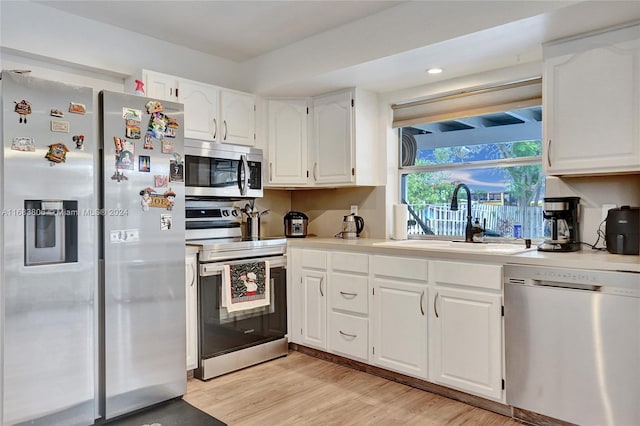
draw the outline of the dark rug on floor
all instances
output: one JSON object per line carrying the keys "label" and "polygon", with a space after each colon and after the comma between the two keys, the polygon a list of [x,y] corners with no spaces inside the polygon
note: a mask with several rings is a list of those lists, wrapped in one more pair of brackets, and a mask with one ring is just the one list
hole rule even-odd
{"label": "dark rug on floor", "polygon": [[164,426],[224,426],[227,424],[222,422],[197,408],[178,398],[126,415],[104,423],[107,426],[137,426],[157,424]]}

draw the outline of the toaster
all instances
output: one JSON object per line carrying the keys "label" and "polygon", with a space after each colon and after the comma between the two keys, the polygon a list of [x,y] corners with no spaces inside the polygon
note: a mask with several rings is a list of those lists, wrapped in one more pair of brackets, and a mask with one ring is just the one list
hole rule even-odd
{"label": "toaster", "polygon": [[607,214],[605,235],[607,251],[614,254],[639,255],[640,225],[640,207],[622,206],[618,208],[610,209]]}

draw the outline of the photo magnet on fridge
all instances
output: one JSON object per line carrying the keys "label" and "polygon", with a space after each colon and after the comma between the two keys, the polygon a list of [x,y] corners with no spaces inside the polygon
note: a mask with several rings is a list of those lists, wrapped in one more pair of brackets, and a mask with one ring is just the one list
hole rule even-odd
{"label": "photo magnet on fridge", "polygon": [[151,171],[150,167],[151,163],[151,157],[149,156],[139,156],[138,159],[138,171],[141,172],[149,172]]}
{"label": "photo magnet on fridge", "polygon": [[167,230],[171,229],[172,221],[172,215],[170,214],[161,214],[161,230]]}
{"label": "photo magnet on fridge", "polygon": [[13,150],[27,152],[35,152],[35,143],[34,138],[30,137],[14,137],[11,146],[12,151]]}
{"label": "photo magnet on fridge", "polygon": [[72,137],[72,139],[75,143],[75,146],[77,150],[83,150],[84,148],[84,140],[85,136],[83,135],[76,135]]}

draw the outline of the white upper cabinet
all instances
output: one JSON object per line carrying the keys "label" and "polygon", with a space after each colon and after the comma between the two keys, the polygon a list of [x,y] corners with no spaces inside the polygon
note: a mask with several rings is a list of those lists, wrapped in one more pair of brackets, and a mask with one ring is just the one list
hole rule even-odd
{"label": "white upper cabinet", "polygon": [[[145,84],[145,96],[155,99],[182,103],[184,107],[184,137],[208,141],[252,146],[255,144],[256,122],[256,100],[253,94],[223,88],[213,85],[159,73],[147,70],[142,70],[142,79]],[[126,81],[127,87],[136,87],[133,76]]]}
{"label": "white upper cabinet", "polygon": [[[178,79],[177,77],[159,73],[143,71],[142,79],[144,86],[145,96],[159,100],[178,102]],[[131,87],[135,87],[133,84]]]}
{"label": "white upper cabinet", "polygon": [[219,90],[214,86],[187,80],[181,80],[180,83],[178,102],[184,104],[184,133],[185,137],[210,141],[218,141],[219,129],[218,113],[219,107]]}
{"label": "white upper cabinet", "polygon": [[267,101],[268,127],[268,185],[306,185],[308,181],[307,150],[308,132],[308,105],[306,100],[295,99],[289,100],[277,100],[273,99]]}
{"label": "white upper cabinet", "polygon": [[314,184],[339,184],[352,183],[355,179],[353,140],[354,135],[352,103],[352,93],[349,91],[313,98],[313,128],[312,175]]}
{"label": "white upper cabinet", "polygon": [[611,174],[640,171],[640,70],[640,26],[633,26],[612,31],[545,45],[544,52],[543,124],[544,128],[543,163],[546,173],[552,175],[568,175]]}
{"label": "white upper cabinet", "polygon": [[251,94],[223,89],[221,89],[220,94],[220,142],[253,146],[255,142],[255,96]]}
{"label": "white upper cabinet", "polygon": [[[306,113],[307,99],[287,100],[269,100],[269,117],[268,121],[269,145],[269,158],[272,165],[270,185],[278,186],[328,187],[377,185],[380,181],[378,170],[378,153],[385,150],[380,148],[377,133],[377,98],[375,94],[358,89],[350,89],[311,98],[311,113],[307,118]],[[303,131],[305,125],[309,126],[308,132]],[[296,164],[288,164],[296,160]]]}

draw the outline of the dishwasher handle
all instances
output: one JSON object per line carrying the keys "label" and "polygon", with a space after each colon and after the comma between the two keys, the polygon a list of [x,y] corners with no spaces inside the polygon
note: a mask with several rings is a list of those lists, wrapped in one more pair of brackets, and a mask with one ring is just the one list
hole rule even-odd
{"label": "dishwasher handle", "polygon": [[552,287],[557,288],[577,290],[595,292],[602,292],[602,286],[598,285],[585,284],[573,283],[568,283],[552,281],[547,281],[533,280],[533,285],[543,287]]}

